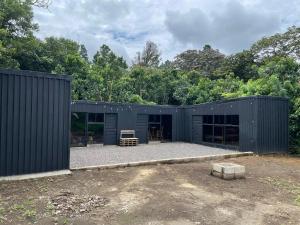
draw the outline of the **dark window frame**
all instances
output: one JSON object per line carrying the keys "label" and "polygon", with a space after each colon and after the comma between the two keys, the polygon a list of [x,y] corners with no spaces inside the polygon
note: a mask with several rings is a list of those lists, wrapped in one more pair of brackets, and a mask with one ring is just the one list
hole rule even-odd
{"label": "dark window frame", "polygon": [[[239,119],[239,115],[233,114],[234,115],[222,114],[216,114],[212,115],[203,115],[203,122],[202,127],[203,131],[202,138],[203,142],[231,146],[239,146],[240,141],[239,128],[239,124],[240,120]],[[226,130],[228,130],[228,128],[234,128],[238,130],[237,135],[237,142],[228,144],[228,141],[226,141],[228,137],[226,134]],[[215,128],[217,127],[222,129],[221,142],[215,140],[219,140],[215,137]],[[211,135],[209,134],[212,133],[211,138],[207,138],[206,134],[207,135]],[[211,133],[208,129],[209,126],[212,131]],[[205,133],[205,130],[207,130],[207,133]]]}

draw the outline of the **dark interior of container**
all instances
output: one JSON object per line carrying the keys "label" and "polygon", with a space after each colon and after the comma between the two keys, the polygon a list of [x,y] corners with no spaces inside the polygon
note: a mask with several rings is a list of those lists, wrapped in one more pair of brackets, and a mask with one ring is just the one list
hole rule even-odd
{"label": "dark interior of container", "polygon": [[172,115],[149,115],[148,124],[148,137],[149,141],[159,141],[163,142],[172,141]]}
{"label": "dark interior of container", "polygon": [[90,113],[80,112],[78,113],[72,113],[71,120],[71,146],[74,147],[80,147],[85,146],[88,144],[102,144],[104,139],[104,114],[102,113]]}
{"label": "dark interior of container", "polygon": [[74,112],[73,112],[71,116],[71,136],[70,134],[71,142],[71,146],[74,147],[79,147],[86,146],[86,113]]}
{"label": "dark interior of container", "polygon": [[204,115],[203,118],[203,141],[212,143],[228,145],[239,145],[239,116],[237,115]]}
{"label": "dark interior of container", "polygon": [[89,113],[88,116],[88,144],[102,144],[104,139],[103,140],[104,134],[104,114],[102,113]]}

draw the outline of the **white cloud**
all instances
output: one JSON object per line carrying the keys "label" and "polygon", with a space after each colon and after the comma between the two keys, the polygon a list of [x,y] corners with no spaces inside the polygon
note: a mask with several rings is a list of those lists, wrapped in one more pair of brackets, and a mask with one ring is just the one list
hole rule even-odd
{"label": "white cloud", "polygon": [[75,0],[53,0],[49,10],[38,8],[34,9],[35,22],[39,23],[40,30],[36,35],[41,38],[52,36],[70,38],[86,45],[90,55],[94,54],[102,44],[107,44],[115,51],[129,62],[134,58],[136,52],[142,50],[146,41],[150,40],[157,43],[162,53],[163,59],[172,59],[175,55],[188,48],[198,48],[207,43],[227,53],[236,52],[248,47],[255,41],[263,36],[282,31],[292,25],[300,25],[298,17],[300,10],[296,0],[289,0],[285,1],[275,0],[264,1],[260,0],[244,0],[240,1],[220,0],[184,0],[180,1],[168,0]]}

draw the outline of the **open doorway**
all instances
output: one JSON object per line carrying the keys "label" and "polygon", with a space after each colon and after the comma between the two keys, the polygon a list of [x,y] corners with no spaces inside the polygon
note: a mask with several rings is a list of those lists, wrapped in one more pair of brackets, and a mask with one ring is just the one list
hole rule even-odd
{"label": "open doorway", "polygon": [[81,147],[86,146],[87,142],[86,137],[86,113],[82,112],[73,112],[71,116],[71,128],[70,141],[71,147]]}
{"label": "open doorway", "polygon": [[165,142],[172,141],[172,115],[149,115],[148,124],[148,138],[149,142]]}
{"label": "open doorway", "polygon": [[162,137],[162,141],[165,142],[171,142],[172,140],[172,115],[163,115],[161,116],[162,118],[161,123]]}
{"label": "open doorway", "polygon": [[88,136],[88,144],[103,144],[104,128],[104,114],[102,113],[89,113],[88,116],[88,128],[87,126],[88,132],[87,131]]}

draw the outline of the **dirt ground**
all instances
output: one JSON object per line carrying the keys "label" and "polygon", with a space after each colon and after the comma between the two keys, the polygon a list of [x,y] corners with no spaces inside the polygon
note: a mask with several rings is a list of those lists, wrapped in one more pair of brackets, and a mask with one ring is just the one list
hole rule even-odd
{"label": "dirt ground", "polygon": [[245,165],[247,170],[246,179],[227,181],[209,175],[211,161],[206,162],[124,168],[118,169],[77,171],[70,175],[32,180],[0,183],[0,224],[77,224],[119,224],[148,225],[172,224],[176,225],[217,224],[281,224],[300,224],[300,158],[294,158],[279,156],[266,156],[262,157],[252,156],[223,160]]}

